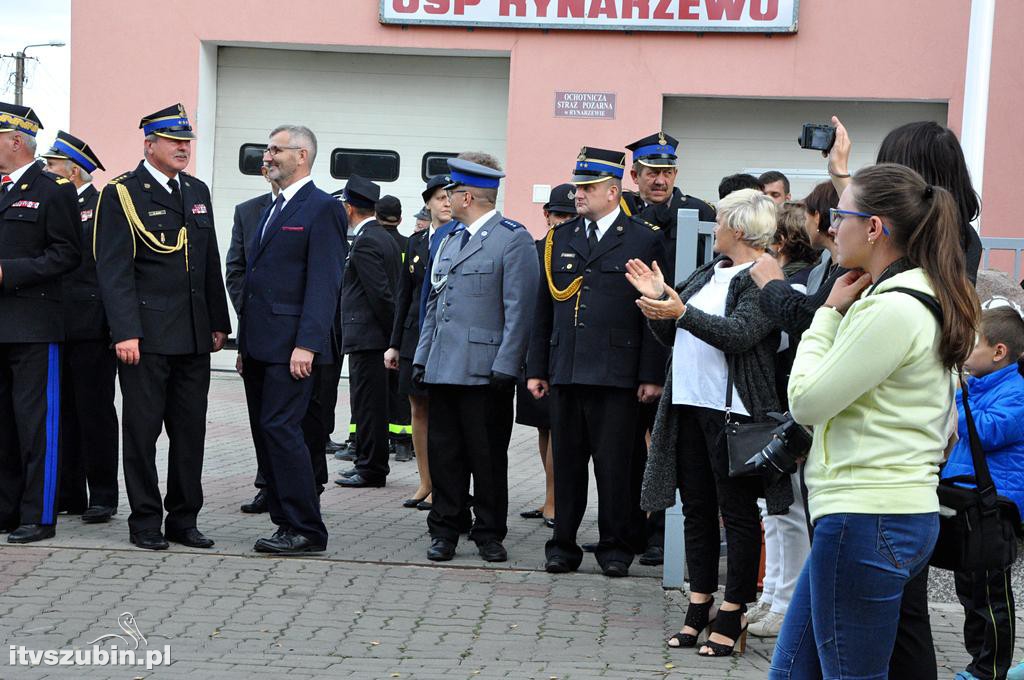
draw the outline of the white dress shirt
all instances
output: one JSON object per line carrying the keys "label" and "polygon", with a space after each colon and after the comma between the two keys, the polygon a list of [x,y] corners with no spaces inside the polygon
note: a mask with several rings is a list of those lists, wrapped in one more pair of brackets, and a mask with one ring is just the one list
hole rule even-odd
{"label": "white dress shirt", "polygon": [[[168,183],[171,178],[150,164],[148,160],[144,160],[144,166],[162,188],[170,194],[172,191]],[[179,174],[177,172],[173,178],[178,184],[180,191],[181,187],[181,182]]]}

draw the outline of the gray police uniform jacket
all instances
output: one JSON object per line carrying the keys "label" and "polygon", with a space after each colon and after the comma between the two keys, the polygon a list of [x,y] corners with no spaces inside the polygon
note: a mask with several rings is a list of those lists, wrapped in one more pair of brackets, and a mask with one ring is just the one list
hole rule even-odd
{"label": "gray police uniform jacket", "polygon": [[476,386],[488,384],[492,371],[521,378],[534,310],[539,273],[534,241],[525,227],[497,213],[482,225],[460,251],[462,231],[457,231],[440,246],[432,272],[427,272],[432,281],[447,275],[447,284],[430,292],[414,362],[425,367],[425,383]]}

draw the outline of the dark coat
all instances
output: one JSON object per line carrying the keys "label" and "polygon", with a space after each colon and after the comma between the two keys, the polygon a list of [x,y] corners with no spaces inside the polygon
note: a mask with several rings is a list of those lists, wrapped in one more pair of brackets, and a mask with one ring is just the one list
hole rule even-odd
{"label": "dark coat", "polygon": [[[94,249],[101,292],[114,343],[133,338],[141,338],[140,349],[147,353],[178,355],[212,352],[212,332],[230,332],[230,323],[209,190],[205,183],[185,173],[180,173],[182,199],[180,203],[165,189],[154,184],[159,181],[141,163],[136,169],[110,181],[101,192],[98,204],[94,237]],[[177,243],[182,225],[186,230],[188,247],[172,253],[157,252],[145,236],[136,233],[130,225],[116,188],[119,184],[126,187],[137,215],[148,234],[163,246],[171,247]]]}
{"label": "dark coat", "polygon": [[[667,347],[673,346],[677,326],[724,352],[739,396],[755,421],[765,421],[767,411],[778,411],[779,405],[775,383],[775,357],[780,338],[778,330],[759,305],[760,292],[747,270],[736,275],[731,282],[727,296],[725,316],[709,314],[691,306],[678,321],[667,320],[651,321],[650,326],[656,338]],[[645,511],[657,511],[674,505],[677,486],[677,465],[678,409],[672,405],[672,364],[669,360],[663,395],[658,405],[642,487],[641,504]],[[684,303],[703,288],[713,275],[713,267],[724,259],[719,257],[695,271],[686,281],[675,287]],[[781,482],[765,490],[770,514],[785,513],[793,501],[792,489],[788,477],[783,477]]]}
{"label": "dark coat", "polygon": [[389,346],[398,349],[402,359],[413,360],[418,342],[420,323],[419,294],[422,289],[429,257],[429,230],[424,230],[415,233],[407,239],[407,246],[400,277],[396,307],[396,313]]}
{"label": "dark coat", "polygon": [[344,352],[379,350],[383,353],[388,348],[395,318],[399,274],[401,266],[401,253],[396,242],[376,220],[372,220],[363,225],[353,242],[345,268],[341,307],[342,323],[342,348]]}
{"label": "dark coat", "polygon": [[0,343],[27,343],[60,342],[65,339],[64,311],[62,305],[62,276],[74,270],[80,263],[81,238],[80,219],[75,188],[69,181],[44,171],[39,164],[33,162],[6,194],[0,194],[0,270],[2,277],[0,284]]}
{"label": "dark coat", "polygon": [[[300,347],[316,353],[315,364],[332,363],[335,359],[331,337],[339,296],[345,252],[346,221],[341,204],[309,181],[285,204],[279,216],[267,226],[265,236],[260,241],[260,229],[255,229],[246,247],[247,270],[245,274],[239,333],[239,346],[242,356],[273,364],[289,364],[293,349]],[[269,205],[257,223],[261,225],[271,215]]]}
{"label": "dark coat", "polygon": [[548,284],[543,248],[540,259],[540,281],[527,360],[526,377],[544,379],[553,385],[583,385],[632,388],[644,383],[661,385],[665,377],[666,349],[656,342],[635,301],[640,296],[625,277],[625,263],[636,257],[647,263],[657,260],[659,264],[665,261],[664,242],[660,233],[620,212],[592,253],[589,249],[584,219],[577,217],[553,228],[551,259],[551,275],[555,289],[564,290],[578,277],[583,276],[579,294],[561,302],[554,301]]}
{"label": "dark coat", "polygon": [[242,306],[242,296],[246,267],[246,244],[252,241],[254,232],[262,225],[261,219],[274,200],[273,194],[269,192],[238,204],[235,208],[230,243],[225,262],[225,281],[229,297],[237,316]]}
{"label": "dark coat", "polygon": [[91,184],[78,197],[78,203],[83,250],[79,266],[64,278],[62,286],[65,315],[66,339],[70,341],[101,340],[109,340],[110,333],[100,293],[95,261],[91,247],[94,224],[95,209],[98,201],[99,193]]}

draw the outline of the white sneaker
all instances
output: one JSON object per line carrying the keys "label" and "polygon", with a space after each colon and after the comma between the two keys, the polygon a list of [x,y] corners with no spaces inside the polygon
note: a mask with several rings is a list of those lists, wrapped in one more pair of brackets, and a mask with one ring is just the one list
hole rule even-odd
{"label": "white sneaker", "polygon": [[785,615],[769,611],[767,614],[754,623],[749,625],[748,631],[752,635],[759,637],[778,637]]}
{"label": "white sneaker", "polygon": [[748,608],[747,615],[748,624],[752,624],[762,619],[770,613],[770,604],[759,600],[753,607]]}

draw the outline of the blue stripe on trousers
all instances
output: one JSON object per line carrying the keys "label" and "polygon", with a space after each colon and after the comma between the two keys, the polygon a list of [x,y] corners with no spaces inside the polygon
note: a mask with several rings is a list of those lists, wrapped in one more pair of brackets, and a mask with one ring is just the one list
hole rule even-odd
{"label": "blue stripe on trousers", "polygon": [[46,423],[46,445],[44,469],[44,491],[41,524],[55,524],[55,506],[57,485],[59,438],[60,398],[60,344],[50,342],[48,361]]}

